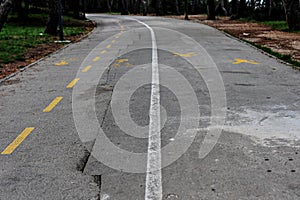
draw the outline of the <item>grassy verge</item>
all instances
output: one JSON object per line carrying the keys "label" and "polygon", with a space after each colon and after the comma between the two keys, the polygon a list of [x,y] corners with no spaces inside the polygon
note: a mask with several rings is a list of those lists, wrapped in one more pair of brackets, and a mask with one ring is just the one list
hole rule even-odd
{"label": "grassy verge", "polygon": [[104,14],[117,15],[121,15],[121,13],[119,12],[107,12]]}
{"label": "grassy verge", "polygon": [[[246,42],[258,48],[271,55],[272,55],[281,60],[294,66],[292,68],[300,70],[300,62],[296,60],[293,59],[291,55],[282,54],[277,52],[275,52],[271,49],[262,45],[254,43],[244,39],[240,38],[241,39],[245,42]],[[300,31],[292,31],[288,29],[288,26],[286,22],[284,21],[266,21],[262,22],[251,20],[244,19],[240,19],[240,21],[247,22],[253,22],[264,25],[269,26],[274,30],[282,31],[287,32],[300,33]],[[231,35],[230,31],[224,31],[227,33]]]}
{"label": "grassy verge", "polygon": [[272,27],[272,29],[276,30],[289,32],[289,29],[287,23],[284,21],[266,21],[262,22],[258,22],[258,23]]}
{"label": "grassy verge", "polygon": [[[10,17],[7,24],[0,33],[0,68],[1,64],[5,64],[12,63],[18,61],[25,61],[25,55],[28,49],[36,47],[43,44],[48,44],[52,42],[58,38],[43,33],[47,19],[47,15],[30,15],[28,20],[25,22],[20,22],[13,16]],[[64,17],[64,33],[66,37],[74,36],[82,34],[86,31],[86,22],[78,20],[73,19],[68,17]]]}
{"label": "grassy verge", "polygon": [[24,55],[27,49],[37,46],[37,45],[51,42],[51,37],[43,34],[43,28],[39,27],[25,27],[13,25],[6,25],[0,33],[0,63],[6,63],[4,64],[10,63],[16,61],[24,61],[25,59]]}
{"label": "grassy verge", "polygon": [[245,22],[253,22],[264,25],[269,26],[273,29],[275,30],[287,32],[300,33],[300,31],[293,31],[289,30],[288,26],[286,22],[287,21],[259,21],[251,20],[243,18],[241,19],[240,20],[240,21]]}
{"label": "grassy verge", "polygon": [[244,41],[262,50],[267,53],[276,57],[281,60],[290,64],[292,64],[294,69],[299,69],[300,71],[300,62],[297,61],[292,58],[291,55],[287,55],[281,54],[277,52],[272,51],[270,48],[262,46],[263,45],[259,45],[249,41],[243,39],[243,41]]}

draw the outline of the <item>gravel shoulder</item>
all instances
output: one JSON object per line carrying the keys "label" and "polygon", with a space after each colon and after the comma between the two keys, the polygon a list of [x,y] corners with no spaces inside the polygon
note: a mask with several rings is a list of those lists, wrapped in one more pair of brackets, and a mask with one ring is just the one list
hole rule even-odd
{"label": "gravel shoulder", "polygon": [[[264,25],[258,23],[250,22],[246,22],[235,20],[231,20],[227,17],[218,18],[217,20],[206,20],[206,15],[192,15],[188,17],[192,21],[205,24],[230,34],[237,38],[245,40],[249,42],[269,48],[273,51],[285,55],[291,55],[292,58],[300,63],[300,34],[274,30],[270,26]],[[170,16],[173,18],[184,19],[184,16]]]}

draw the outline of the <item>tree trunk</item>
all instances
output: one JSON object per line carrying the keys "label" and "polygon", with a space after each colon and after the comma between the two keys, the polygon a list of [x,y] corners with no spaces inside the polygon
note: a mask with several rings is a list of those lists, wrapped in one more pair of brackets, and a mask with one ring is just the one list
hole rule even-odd
{"label": "tree trunk", "polygon": [[220,5],[225,16],[229,15],[228,14],[227,10],[226,9],[227,4],[227,0],[221,0]]}
{"label": "tree trunk", "polygon": [[246,6],[246,0],[240,0],[240,3],[238,11],[238,17],[236,18],[240,18],[245,16]]}
{"label": "tree trunk", "polygon": [[271,0],[265,0],[264,15],[265,19],[268,20],[269,20],[270,16],[271,4]]}
{"label": "tree trunk", "polygon": [[231,19],[236,19],[238,14],[237,13],[237,0],[232,0],[231,3],[232,4],[231,7]]}
{"label": "tree trunk", "polygon": [[175,6],[175,11],[176,15],[180,15],[179,2],[179,0],[175,0],[174,2]]}
{"label": "tree trunk", "polygon": [[7,21],[7,17],[9,13],[12,6],[12,0],[2,0],[1,4],[0,5],[0,31],[1,31],[3,27],[5,22]]}
{"label": "tree trunk", "polygon": [[207,19],[210,20],[215,20],[215,4],[214,0],[207,0],[207,10],[208,14]]}
{"label": "tree trunk", "polygon": [[216,8],[216,14],[219,14],[227,16],[228,14],[228,13],[225,7],[225,0],[220,0],[220,1]]}
{"label": "tree trunk", "polygon": [[14,0],[14,5],[17,12],[18,17],[18,21],[19,20],[23,21],[23,13],[24,11],[22,7],[22,0]]}
{"label": "tree trunk", "polygon": [[109,12],[111,13],[112,11],[113,0],[107,0],[107,4]]}
{"label": "tree trunk", "polygon": [[252,11],[254,11],[255,10],[256,2],[255,0],[250,0],[250,6]]}
{"label": "tree trunk", "polygon": [[125,0],[119,0],[119,8],[121,12],[121,15],[128,15],[127,1]]}
{"label": "tree trunk", "polygon": [[135,3],[134,0],[127,0],[127,3],[128,7],[127,5],[129,13],[134,13],[134,7]]}
{"label": "tree trunk", "polygon": [[300,30],[300,5],[299,0],[283,0],[283,2],[285,10],[286,16],[286,20],[290,30]]}
{"label": "tree trunk", "polygon": [[141,0],[143,5],[143,16],[147,16],[148,12],[148,0]]}
{"label": "tree trunk", "polygon": [[75,19],[79,19],[80,17],[79,10],[80,0],[73,0],[71,1],[73,5],[73,16]]}
{"label": "tree trunk", "polygon": [[162,16],[163,15],[163,11],[162,0],[156,0],[156,15],[158,16]]}
{"label": "tree trunk", "polygon": [[49,12],[48,21],[46,26],[45,33],[52,35],[57,35],[57,29],[59,21],[58,10],[58,0],[50,0],[49,3]]}
{"label": "tree trunk", "polygon": [[25,5],[24,10],[24,16],[26,20],[28,19],[29,9],[29,4],[30,4],[29,0],[24,0]]}
{"label": "tree trunk", "polygon": [[186,20],[190,19],[188,17],[188,0],[185,0],[184,3],[184,10],[185,20]]}
{"label": "tree trunk", "polygon": [[141,0],[135,0],[134,10],[134,14],[140,14],[140,12]]}
{"label": "tree trunk", "polygon": [[196,4],[195,0],[192,0],[191,3],[190,13],[193,15],[195,14],[195,10]]}

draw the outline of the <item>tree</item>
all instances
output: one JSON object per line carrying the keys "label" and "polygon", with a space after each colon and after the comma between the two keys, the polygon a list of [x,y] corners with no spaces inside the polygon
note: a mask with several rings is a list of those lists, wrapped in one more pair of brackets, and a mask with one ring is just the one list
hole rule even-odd
{"label": "tree", "polygon": [[300,30],[300,5],[299,0],[283,0],[283,4],[285,9],[286,16],[286,20],[290,30]]}
{"label": "tree", "polygon": [[73,10],[73,16],[75,19],[79,19],[80,17],[79,8],[80,4],[80,0],[73,0],[69,2],[72,4]]}
{"label": "tree", "polygon": [[175,7],[175,11],[176,15],[180,15],[180,11],[179,6],[180,2],[179,4],[179,0],[175,0],[174,2],[175,6],[174,4]]}
{"label": "tree", "polygon": [[207,10],[208,14],[207,19],[210,20],[215,20],[215,4],[214,0],[207,0]]}
{"label": "tree", "polygon": [[48,21],[46,26],[45,33],[52,35],[57,35],[57,28],[59,23],[58,6],[58,1],[60,0],[49,0],[48,5],[49,3],[49,12]]}
{"label": "tree", "polygon": [[114,3],[114,0],[107,0],[108,11],[111,12],[112,12],[112,7]]}
{"label": "tree", "polygon": [[145,17],[148,13],[148,0],[147,1],[145,0],[140,0],[142,1],[143,9],[143,14]]}
{"label": "tree", "polygon": [[[22,21],[26,21],[28,19],[29,5],[29,0],[14,0],[14,4],[18,14],[18,19]],[[24,3],[24,8],[23,5],[23,1]]]}
{"label": "tree", "polygon": [[238,15],[237,12],[237,0],[232,0],[231,3],[231,19],[236,19]]}
{"label": "tree", "polygon": [[266,20],[269,20],[271,16],[272,4],[272,0],[265,0],[265,4],[264,15]]}
{"label": "tree", "polygon": [[227,2],[228,4],[227,0],[220,0],[216,8],[216,15],[217,13],[220,14],[227,16],[228,14],[228,12],[226,8],[227,6]]}
{"label": "tree", "polygon": [[163,11],[162,0],[156,0],[155,9],[156,7],[156,15],[158,16],[162,16],[163,15]]}
{"label": "tree", "polygon": [[121,11],[121,15],[128,15],[128,11],[127,2],[126,0],[119,0],[118,2],[119,8]]}
{"label": "tree", "polygon": [[5,22],[7,21],[7,17],[9,13],[12,6],[12,0],[3,0],[0,5],[0,31],[1,31],[3,27]]}
{"label": "tree", "polygon": [[190,19],[188,17],[188,0],[185,0],[184,3],[184,10],[185,20],[186,20]]}
{"label": "tree", "polygon": [[246,0],[240,0],[240,6],[239,4],[238,14],[237,18],[245,17],[246,5]]}

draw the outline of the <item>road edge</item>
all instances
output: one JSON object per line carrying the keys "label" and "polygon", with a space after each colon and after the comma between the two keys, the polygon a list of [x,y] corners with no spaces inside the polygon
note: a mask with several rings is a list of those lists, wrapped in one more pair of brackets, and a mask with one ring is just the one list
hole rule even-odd
{"label": "road edge", "polygon": [[164,17],[162,16],[163,18],[170,19],[174,20],[187,21],[191,23],[201,24],[212,28],[223,34],[228,37],[235,40],[247,45],[255,49],[259,52],[264,54],[265,55],[278,61],[282,64],[284,64],[292,68],[293,70],[300,71],[300,67],[299,69],[298,67],[275,56],[267,52],[252,44],[246,40],[244,40],[224,31],[218,29],[212,26],[208,25],[204,23],[201,23],[201,21],[197,21],[192,19],[187,20],[183,19],[172,18],[166,17],[168,16]]}
{"label": "road edge", "polygon": [[91,35],[94,32],[98,25],[97,23],[91,20],[90,21],[95,25],[93,29],[94,30],[92,30],[86,34],[85,34],[79,38],[75,41],[71,43],[67,44],[55,51],[37,60],[21,69],[1,79],[0,80],[0,86],[6,82],[8,80],[30,68],[36,65],[41,62],[50,57],[54,54],[58,53],[63,50],[76,43],[77,43]]}

